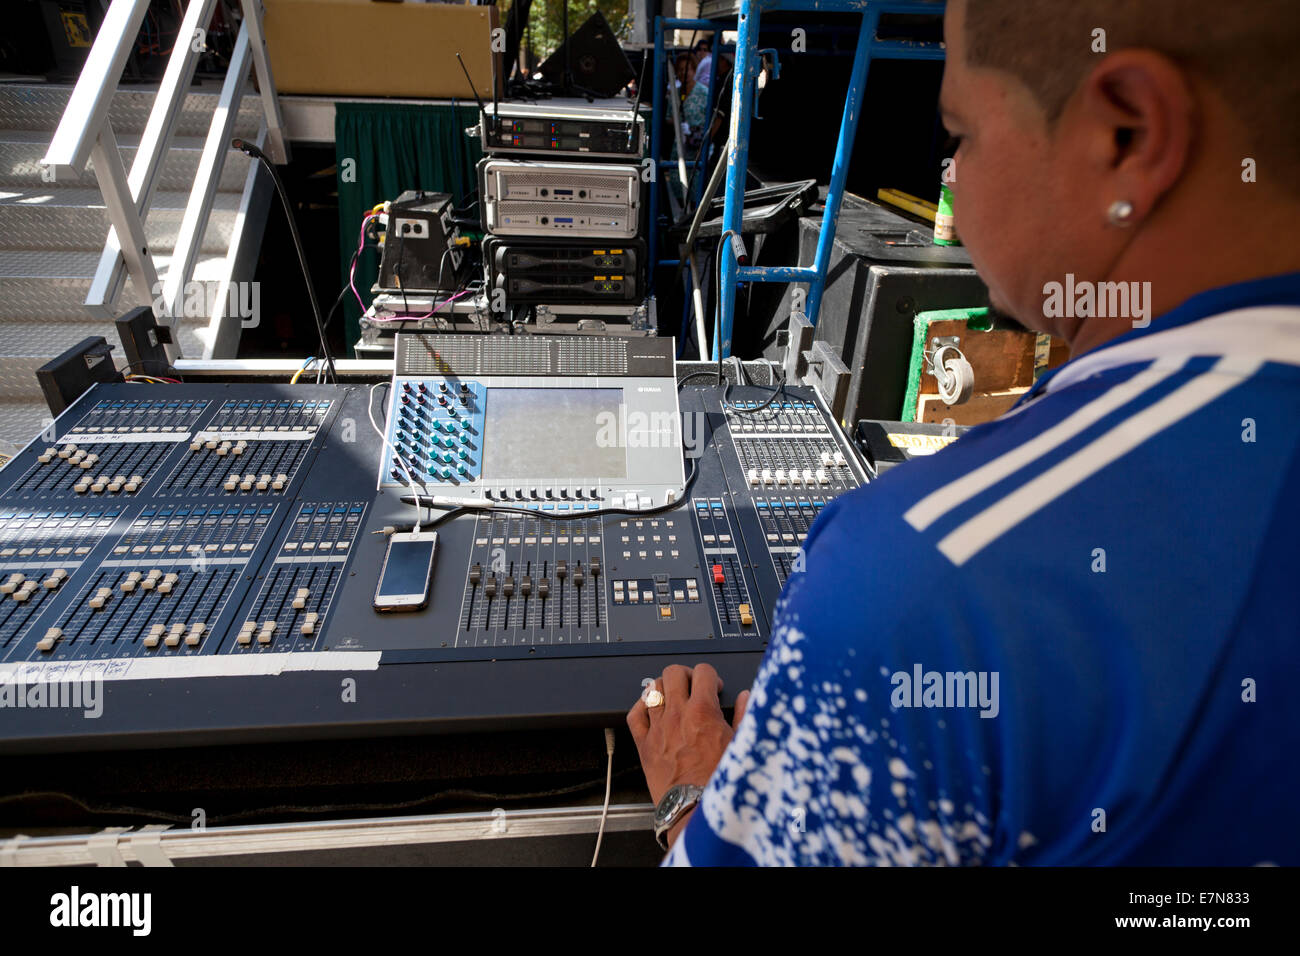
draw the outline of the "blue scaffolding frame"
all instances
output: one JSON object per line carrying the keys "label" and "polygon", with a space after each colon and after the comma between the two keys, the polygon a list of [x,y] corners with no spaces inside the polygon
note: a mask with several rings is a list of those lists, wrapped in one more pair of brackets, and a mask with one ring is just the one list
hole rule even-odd
{"label": "blue scaffolding frame", "polygon": [[[741,234],[745,185],[748,171],[748,143],[755,85],[761,63],[758,45],[763,11],[801,11],[825,13],[861,13],[862,19],[831,172],[814,262],[811,266],[741,266],[727,243],[720,253],[722,274],[719,313],[711,358],[730,357],[737,287],[740,282],[808,282],[809,293],[804,314],[816,325],[838,220],[870,64],[873,59],[944,59],[944,47],[937,43],[877,39],[876,34],[881,14],[942,14],[947,4],[933,0],[744,0],[736,19],[737,36],[726,171],[723,234]],[[664,86],[664,34],[666,30],[713,30],[715,64],[722,30],[732,29],[731,19],[679,19],[656,17],[653,114],[655,118],[651,138],[651,155],[659,170],[673,164],[661,158],[660,134]],[[649,202],[650,225],[649,258],[652,268],[678,265],[677,259],[657,261],[657,224],[659,188],[657,178]],[[709,160],[704,146],[692,164],[699,168]],[[709,101],[713,101],[718,70],[711,71]],[[694,177],[701,190],[704,176]]]}

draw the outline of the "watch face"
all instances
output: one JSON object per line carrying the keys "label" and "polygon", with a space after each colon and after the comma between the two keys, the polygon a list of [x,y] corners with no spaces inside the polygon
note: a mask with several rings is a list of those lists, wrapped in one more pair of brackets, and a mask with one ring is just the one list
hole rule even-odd
{"label": "watch face", "polygon": [[678,785],[669,789],[662,798],[656,810],[655,817],[656,823],[661,823],[670,818],[677,809],[684,801],[684,788]]}

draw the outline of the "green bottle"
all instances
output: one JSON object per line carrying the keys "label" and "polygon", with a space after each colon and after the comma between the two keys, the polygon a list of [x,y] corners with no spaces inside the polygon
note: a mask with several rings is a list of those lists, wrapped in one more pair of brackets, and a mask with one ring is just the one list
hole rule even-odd
{"label": "green bottle", "polygon": [[960,240],[957,234],[953,209],[953,193],[951,187],[945,182],[941,182],[941,190],[936,212],[933,240],[934,244],[946,246],[960,245]]}

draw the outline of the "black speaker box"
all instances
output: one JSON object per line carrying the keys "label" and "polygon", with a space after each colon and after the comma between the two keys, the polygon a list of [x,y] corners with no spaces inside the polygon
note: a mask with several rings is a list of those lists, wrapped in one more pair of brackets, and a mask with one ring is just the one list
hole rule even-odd
{"label": "black speaker box", "polygon": [[[592,94],[603,97],[610,97],[619,93],[636,75],[615,34],[601,13],[597,11],[575,31],[539,68],[544,80],[562,87],[573,87],[566,92]],[[565,76],[566,62],[569,69],[569,77]]]}
{"label": "black speaker box", "polygon": [[[988,306],[988,292],[963,248],[933,245],[932,229],[858,197],[846,196],[841,212],[816,325],[815,339],[829,342],[852,372],[845,418],[846,424],[863,419],[896,420],[900,417],[907,382],[915,314],[930,310]],[[820,215],[799,220],[800,265],[813,263],[821,225]],[[807,284],[791,284],[776,315],[783,324],[794,305],[796,288],[806,301]],[[738,314],[737,327],[744,321]]]}

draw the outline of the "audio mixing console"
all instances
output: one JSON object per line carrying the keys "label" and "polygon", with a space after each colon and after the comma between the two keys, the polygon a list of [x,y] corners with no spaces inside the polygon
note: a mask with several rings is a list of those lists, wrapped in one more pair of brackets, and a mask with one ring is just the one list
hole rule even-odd
{"label": "audio mixing console", "polygon": [[[727,681],[727,699],[749,684],[769,635],[772,610],[809,527],[827,501],[865,481],[850,444],[812,389],[749,387],[722,389],[699,377],[678,391],[671,340],[413,335],[399,338],[394,377],[381,385],[98,385],[0,472],[0,674],[20,683],[102,679],[103,716],[56,708],[0,709],[0,748],[76,749],[278,738],[360,736],[479,727],[606,722],[634,701],[642,681],[673,661],[714,663]],[[429,604],[420,611],[381,614],[371,606],[390,528],[413,524],[412,487],[455,512],[425,510],[424,525],[442,516]]]}

